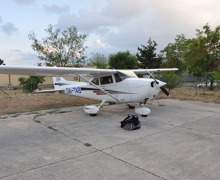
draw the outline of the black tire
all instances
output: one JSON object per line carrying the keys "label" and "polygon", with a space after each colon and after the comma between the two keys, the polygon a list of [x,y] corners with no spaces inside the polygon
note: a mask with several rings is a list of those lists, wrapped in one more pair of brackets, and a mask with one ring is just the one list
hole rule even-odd
{"label": "black tire", "polygon": [[149,115],[140,115],[143,117],[147,117]]}
{"label": "black tire", "polygon": [[128,108],[130,109],[134,109],[136,107],[128,104]]}
{"label": "black tire", "polygon": [[89,115],[94,117],[95,116],[98,114],[89,114]]}

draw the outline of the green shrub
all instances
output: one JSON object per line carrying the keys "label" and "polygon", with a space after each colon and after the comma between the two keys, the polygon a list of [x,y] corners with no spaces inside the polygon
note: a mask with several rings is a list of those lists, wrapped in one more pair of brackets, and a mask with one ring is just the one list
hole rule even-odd
{"label": "green shrub", "polygon": [[26,92],[32,92],[37,89],[38,89],[38,85],[44,83],[42,82],[46,82],[45,81],[44,77],[40,76],[31,76],[28,78],[21,77],[17,80],[20,82],[19,85],[23,86],[23,90]]}

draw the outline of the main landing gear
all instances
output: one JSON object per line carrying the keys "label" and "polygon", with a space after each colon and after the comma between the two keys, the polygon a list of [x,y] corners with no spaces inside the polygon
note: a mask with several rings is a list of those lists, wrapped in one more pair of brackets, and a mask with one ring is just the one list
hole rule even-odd
{"label": "main landing gear", "polygon": [[[149,108],[145,107],[143,107],[143,104],[140,104],[136,109],[134,104],[128,104],[129,109],[134,109],[135,107],[135,113],[139,114],[140,115],[143,117],[147,117],[151,112],[151,110]],[[84,111],[91,116],[96,116],[102,106],[103,106],[106,101],[104,99],[101,104],[97,106],[98,105],[92,105],[84,106]]]}
{"label": "main landing gear", "polygon": [[91,116],[96,116],[100,109],[106,101],[104,99],[101,104],[99,106],[93,105],[84,106],[84,111],[90,115]]}

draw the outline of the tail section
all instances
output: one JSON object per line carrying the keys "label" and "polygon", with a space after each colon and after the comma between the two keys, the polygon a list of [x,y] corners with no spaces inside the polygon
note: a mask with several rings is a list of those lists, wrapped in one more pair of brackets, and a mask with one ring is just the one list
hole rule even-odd
{"label": "tail section", "polygon": [[71,85],[71,81],[67,81],[62,77],[53,77],[53,79],[54,89],[44,90],[38,90],[38,89],[33,92],[36,93],[51,93],[60,92],[60,93],[64,91],[65,90],[64,86],[67,85]]}
{"label": "tail section", "polygon": [[62,77],[53,77],[53,81],[54,89],[50,89],[42,90],[37,89],[33,92],[36,93],[51,93],[60,92],[60,93],[64,91],[66,89],[61,86],[68,85],[69,85],[68,81],[67,81]]}
{"label": "tail section", "polygon": [[53,77],[54,90],[55,89],[59,89],[57,90],[62,89],[64,89],[62,87],[66,85],[71,85],[72,83],[68,81],[67,81],[62,77]]}
{"label": "tail section", "polygon": [[[84,82],[80,82],[70,81],[65,80],[63,77],[53,77],[54,90],[61,92],[66,91],[69,89],[76,89],[87,86],[88,84]],[[81,93],[81,90],[80,91]]]}

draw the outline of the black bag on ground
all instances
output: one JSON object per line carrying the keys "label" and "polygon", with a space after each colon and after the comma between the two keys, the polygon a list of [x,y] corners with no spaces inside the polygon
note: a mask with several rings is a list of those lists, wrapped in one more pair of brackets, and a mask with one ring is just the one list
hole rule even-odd
{"label": "black bag on ground", "polygon": [[121,128],[125,129],[126,130],[135,130],[141,128],[141,124],[139,120],[138,116],[134,115],[129,115],[122,121],[121,122]]}

